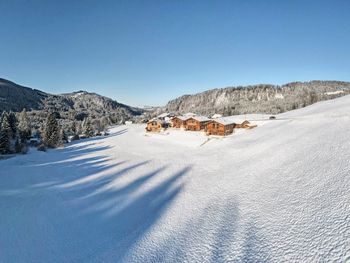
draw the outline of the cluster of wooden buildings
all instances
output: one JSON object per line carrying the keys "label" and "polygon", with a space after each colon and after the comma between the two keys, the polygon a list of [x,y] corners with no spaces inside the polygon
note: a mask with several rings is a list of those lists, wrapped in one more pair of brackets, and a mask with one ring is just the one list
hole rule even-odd
{"label": "cluster of wooden buildings", "polygon": [[181,129],[191,131],[204,131],[208,135],[214,135],[225,136],[233,133],[235,128],[240,128],[251,129],[257,126],[255,125],[251,125],[247,120],[241,123],[238,123],[229,118],[222,117],[216,118],[211,119],[204,116],[198,116],[194,114],[186,114],[188,115],[170,117],[166,120],[163,118],[157,118],[150,120],[147,124],[146,131],[151,132],[159,132],[164,130],[169,127]]}

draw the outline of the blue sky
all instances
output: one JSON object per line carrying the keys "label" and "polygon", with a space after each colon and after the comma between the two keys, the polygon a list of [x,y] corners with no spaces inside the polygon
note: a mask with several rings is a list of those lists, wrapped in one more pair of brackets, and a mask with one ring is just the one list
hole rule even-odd
{"label": "blue sky", "polygon": [[0,76],[21,84],[53,93],[59,93],[81,90],[93,91],[131,105],[164,105],[168,100],[184,94],[189,94],[220,87],[262,83],[282,84],[293,81],[304,81],[316,79],[350,81],[350,0],[321,1],[299,0],[274,1],[270,0],[213,1],[157,0],[129,1],[27,0],[0,0]]}

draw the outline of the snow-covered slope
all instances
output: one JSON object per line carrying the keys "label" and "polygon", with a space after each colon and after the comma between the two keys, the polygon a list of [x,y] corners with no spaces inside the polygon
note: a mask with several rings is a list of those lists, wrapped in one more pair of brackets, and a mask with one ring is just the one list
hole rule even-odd
{"label": "snow-covered slope", "polygon": [[254,116],[258,129],[245,130],[223,139],[212,138],[208,141],[200,134],[169,131],[168,135],[145,135],[143,126],[135,125],[120,126],[112,130],[112,136],[83,141],[69,145],[65,149],[52,150],[46,153],[34,151],[27,155],[0,161],[0,262],[350,262],[350,95],[334,100],[321,102],[306,108],[278,115],[276,120],[259,120],[259,116]]}

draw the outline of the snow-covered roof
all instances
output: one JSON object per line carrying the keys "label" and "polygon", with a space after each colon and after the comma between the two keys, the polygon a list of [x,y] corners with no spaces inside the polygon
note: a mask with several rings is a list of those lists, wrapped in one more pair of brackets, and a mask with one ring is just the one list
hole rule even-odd
{"label": "snow-covered roof", "polygon": [[157,118],[164,118],[169,116],[169,113],[164,113],[160,114]]}
{"label": "snow-covered roof", "polygon": [[232,117],[220,117],[222,118],[217,118],[211,121],[214,121],[223,125],[228,125],[237,123],[239,122],[235,121]]}
{"label": "snow-covered roof", "polygon": [[196,116],[196,114],[194,113],[187,113],[182,116],[191,117]]}
{"label": "snow-covered roof", "polygon": [[190,116],[177,116],[174,118],[177,118],[183,121],[185,121],[190,118],[192,117]]}
{"label": "snow-covered roof", "polygon": [[154,119],[151,119],[147,122],[149,123],[153,122],[156,121],[154,122],[166,123],[164,121],[157,118],[152,118]]}
{"label": "snow-covered roof", "polygon": [[220,118],[223,116],[220,114],[214,114],[214,116],[213,114],[211,118],[213,119]]}
{"label": "snow-covered roof", "polygon": [[192,116],[194,117],[190,117],[200,122],[210,121],[210,119],[204,116]]}

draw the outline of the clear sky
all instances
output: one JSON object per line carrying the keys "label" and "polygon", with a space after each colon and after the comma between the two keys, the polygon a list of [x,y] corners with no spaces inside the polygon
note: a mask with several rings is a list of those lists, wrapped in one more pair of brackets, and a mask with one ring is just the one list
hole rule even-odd
{"label": "clear sky", "polygon": [[350,0],[344,0],[254,0],[209,1],[201,0],[141,0],[110,0],[67,0],[0,0],[0,76],[21,84],[53,93],[60,93],[81,90],[92,91],[135,106],[152,105],[164,105],[167,101],[180,95],[193,93],[219,87],[263,83],[281,84],[293,81],[303,81],[317,79],[350,81]]}

